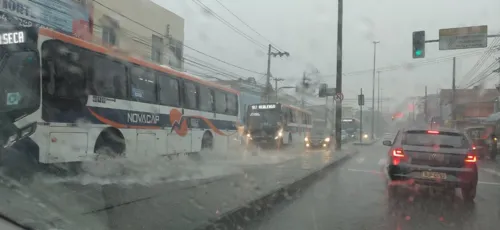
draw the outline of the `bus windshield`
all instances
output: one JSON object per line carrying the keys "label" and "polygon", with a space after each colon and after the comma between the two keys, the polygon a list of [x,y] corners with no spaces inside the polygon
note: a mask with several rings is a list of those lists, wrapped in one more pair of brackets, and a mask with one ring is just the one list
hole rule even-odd
{"label": "bus windshield", "polygon": [[32,51],[18,51],[12,52],[6,47],[0,47],[0,112],[7,112],[28,109],[38,104],[38,83],[39,79],[37,77],[39,73],[38,69],[38,58],[36,52]]}
{"label": "bus windshield", "polygon": [[40,64],[36,47],[36,31],[28,29],[23,29],[7,27],[0,27],[0,113],[5,114],[12,120],[32,111],[36,110],[39,104]]}
{"label": "bus windshield", "polygon": [[253,111],[249,113],[248,122],[248,127],[252,129],[257,129],[262,127],[263,126],[276,126],[280,120],[280,118],[279,113],[275,110],[256,110],[258,111]]}

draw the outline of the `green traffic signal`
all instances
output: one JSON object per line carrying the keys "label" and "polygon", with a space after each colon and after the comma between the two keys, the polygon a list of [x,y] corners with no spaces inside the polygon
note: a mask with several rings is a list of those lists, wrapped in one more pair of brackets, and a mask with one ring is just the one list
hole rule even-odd
{"label": "green traffic signal", "polygon": [[415,55],[417,56],[421,56],[422,52],[421,50],[416,50]]}

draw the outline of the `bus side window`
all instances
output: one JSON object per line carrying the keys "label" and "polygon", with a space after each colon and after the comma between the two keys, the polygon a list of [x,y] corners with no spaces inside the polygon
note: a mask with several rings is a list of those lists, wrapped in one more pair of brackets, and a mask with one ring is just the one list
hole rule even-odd
{"label": "bus side window", "polygon": [[225,114],[227,108],[226,103],[227,105],[226,99],[226,95],[220,91],[216,90],[215,91],[215,103],[216,113],[223,114]]}
{"label": "bus side window", "polygon": [[198,95],[197,88],[192,82],[188,81],[184,81],[184,94],[183,92],[184,98],[184,108],[189,109],[197,110],[198,108],[199,103],[198,102]]}
{"label": "bus side window", "polygon": [[90,82],[90,89],[93,95],[100,96],[121,99],[126,99],[126,86],[127,82],[125,65],[122,64],[113,60],[108,57],[97,54],[95,54],[93,58],[93,64],[88,68],[92,71]]}
{"label": "bus side window", "polygon": [[130,91],[131,99],[135,101],[147,103],[156,103],[157,97],[156,79],[152,71],[146,69],[141,67],[135,66],[131,66],[130,70]]}
{"label": "bus side window", "polygon": [[213,102],[212,94],[211,89],[210,89],[207,87],[202,85],[200,86],[199,87],[199,91],[200,97],[199,95],[200,105],[200,110],[202,111],[209,112],[213,112],[214,107]]}
{"label": "bus side window", "polygon": [[87,60],[85,60],[85,52],[84,50],[59,41],[47,41],[42,44],[43,61],[44,79],[43,83],[46,84],[43,88],[50,95],[60,98],[76,100],[81,100],[83,95],[85,96],[86,74],[86,70],[84,64],[87,64]]}
{"label": "bus side window", "polygon": [[157,73],[158,83],[159,88],[158,91],[158,95],[160,105],[179,107],[180,105],[179,87],[179,83],[177,79],[162,73]]}
{"label": "bus side window", "polygon": [[237,116],[238,114],[238,103],[237,96],[234,94],[227,94],[227,104],[228,114],[230,115]]}

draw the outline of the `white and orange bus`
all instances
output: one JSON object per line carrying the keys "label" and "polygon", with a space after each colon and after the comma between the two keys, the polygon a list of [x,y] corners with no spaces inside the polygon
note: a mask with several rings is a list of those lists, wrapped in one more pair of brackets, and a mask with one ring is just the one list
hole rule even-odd
{"label": "white and orange bus", "polygon": [[0,89],[0,116],[3,128],[8,123],[11,131],[2,132],[3,146],[12,151],[4,151],[3,155],[15,155],[16,160],[21,155],[29,161],[45,164],[90,161],[95,161],[100,156],[121,156],[131,159],[197,152],[205,148],[223,151],[237,133],[239,92],[172,69],[121,54],[113,49],[90,43],[80,39],[47,29],[21,28],[11,28],[0,31],[0,38],[6,35],[6,40],[1,40]]}

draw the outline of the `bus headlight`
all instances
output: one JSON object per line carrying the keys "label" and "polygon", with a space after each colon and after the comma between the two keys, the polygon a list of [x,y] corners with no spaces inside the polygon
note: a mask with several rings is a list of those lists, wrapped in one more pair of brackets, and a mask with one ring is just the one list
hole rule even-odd
{"label": "bus headlight", "polygon": [[363,138],[367,139],[365,138],[368,138],[368,134],[364,134],[363,137]]}
{"label": "bus headlight", "polygon": [[325,137],[325,142],[329,142],[330,140],[330,138],[328,136],[326,139]]}

